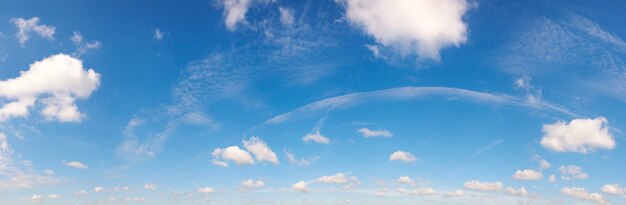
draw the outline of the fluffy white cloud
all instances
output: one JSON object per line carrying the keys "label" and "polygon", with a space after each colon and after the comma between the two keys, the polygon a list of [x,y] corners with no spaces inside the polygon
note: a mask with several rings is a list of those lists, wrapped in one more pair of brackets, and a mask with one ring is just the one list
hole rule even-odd
{"label": "fluffy white cloud", "polygon": [[75,161],[72,161],[64,163],[66,166],[78,169],[88,169],[88,166],[87,166],[81,162]]}
{"label": "fluffy white cloud", "polygon": [[373,138],[380,137],[389,138],[393,136],[393,135],[394,134],[387,130],[371,130],[368,128],[360,128],[358,131],[363,137],[368,138]]}
{"label": "fluffy white cloud", "polygon": [[265,182],[261,180],[248,179],[241,182],[239,188],[240,191],[249,191],[257,188],[261,188],[265,186]]}
{"label": "fluffy white cloud", "polygon": [[518,170],[514,173],[513,177],[514,179],[523,180],[539,180],[543,179],[543,174],[540,172],[530,169],[526,169],[524,170]]}
{"label": "fluffy white cloud", "polygon": [[499,191],[503,189],[503,183],[499,182],[481,182],[476,180],[472,180],[472,181],[465,182],[464,186],[467,190],[468,189],[483,191]]}
{"label": "fluffy white cloud", "polygon": [[215,192],[215,189],[211,187],[205,187],[197,189],[197,192],[207,194]]}
{"label": "fluffy white cloud", "polygon": [[330,140],[326,137],[322,135],[318,132],[314,133],[310,133],[301,138],[305,142],[313,142],[322,144],[326,144],[330,143]]}
{"label": "fluffy white cloud", "polygon": [[516,190],[516,189],[512,187],[508,187],[504,190],[508,193],[513,195],[524,196],[528,196],[528,193],[525,187],[520,187],[520,188]]}
{"label": "fluffy white cloud", "polygon": [[261,162],[263,161],[267,161],[275,164],[279,164],[278,158],[276,154],[268,147],[266,143],[259,138],[254,136],[247,140],[242,141],[245,148],[247,150],[252,153],[255,157],[257,161]]}
{"label": "fluffy white cloud", "polygon": [[94,187],[94,192],[100,193],[101,192],[105,192],[106,190],[102,187],[97,186],[99,187]]}
{"label": "fluffy white cloud", "polygon": [[28,199],[33,203],[40,203],[43,198],[43,196],[36,194],[32,196]]}
{"label": "fluffy white cloud", "polygon": [[426,188],[419,188],[411,190],[407,190],[403,188],[398,188],[396,191],[400,193],[415,195],[422,195],[420,196],[429,195],[434,195],[438,193],[433,189],[429,187]]}
{"label": "fluffy white cloud", "polygon": [[397,183],[402,184],[411,185],[415,185],[416,183],[408,176],[403,176],[399,177],[396,181]]}
{"label": "fluffy white cloud", "polygon": [[30,37],[30,33],[34,32],[38,34],[42,38],[50,40],[54,40],[55,28],[56,27],[39,24],[39,17],[33,17],[27,20],[23,18],[14,18],[10,20],[18,29],[16,36],[23,48],[25,43]]}
{"label": "fluffy white cloud", "polygon": [[442,48],[453,46],[458,46],[467,41],[467,26],[462,18],[471,5],[465,0],[396,0],[392,1],[382,0],[343,0],[346,10],[346,18],[349,22],[365,31],[369,35],[375,38],[378,43],[392,48],[403,55],[416,54],[421,58],[439,59],[439,53]]}
{"label": "fluffy white cloud", "polygon": [[543,126],[543,130],[544,135],[540,143],[546,148],[558,152],[568,152],[589,153],[593,152],[597,149],[605,149],[612,150],[616,145],[615,141],[608,128],[608,121],[603,117],[592,119],[575,119],[568,123],[563,121],[559,121],[553,124],[548,124]]}
{"label": "fluffy white cloud", "polygon": [[85,190],[82,190],[74,192],[74,195],[77,196],[81,196],[88,195],[88,192]]}
{"label": "fluffy white cloud", "polygon": [[153,191],[157,190],[157,185],[153,183],[151,184],[144,184],[144,189],[148,190],[152,190]]}
{"label": "fluffy white cloud", "polygon": [[346,174],[342,173],[338,173],[334,175],[324,176],[323,176],[315,180],[315,182],[320,183],[326,183],[339,184],[344,185],[344,188],[350,189],[357,185],[361,183],[357,177],[355,176],[350,176]]}
{"label": "fluffy white cloud", "polygon": [[242,21],[245,21],[245,16],[250,6],[251,2],[250,0],[223,0],[224,12],[223,14],[225,19],[224,20],[226,25],[229,30],[233,31],[235,30],[238,23]]}
{"label": "fluffy white cloud", "polygon": [[448,192],[444,193],[444,196],[449,197],[460,197],[465,195],[465,192],[462,190],[458,189],[452,192]]}
{"label": "fluffy white cloud", "polygon": [[64,54],[57,54],[31,64],[29,70],[21,72],[19,77],[0,81],[0,97],[5,98],[0,109],[0,121],[6,120],[12,117],[27,117],[29,108],[33,107],[38,100],[44,105],[41,113],[46,119],[64,122],[77,122],[81,120],[83,116],[79,111],[75,103],[76,99],[84,99],[89,97],[94,90],[99,86],[101,76],[92,69],[84,69],[82,61]]}
{"label": "fluffy white cloud", "polygon": [[228,164],[224,160],[229,160],[234,162],[238,165],[249,165],[254,164],[254,160],[250,154],[246,151],[242,149],[237,146],[230,146],[224,149],[220,148],[216,148],[211,154],[214,158],[213,163],[219,166],[228,167]]}
{"label": "fluffy white cloud", "polygon": [[294,22],[294,11],[295,10],[282,7],[279,7],[280,17],[280,22],[284,25],[291,26]]}
{"label": "fluffy white cloud", "polygon": [[389,160],[392,161],[402,161],[406,163],[412,163],[417,161],[417,158],[410,153],[409,152],[401,151],[395,151],[389,156]]}
{"label": "fluffy white cloud", "polygon": [[562,180],[581,179],[586,179],[590,176],[587,173],[583,172],[583,169],[581,167],[573,165],[569,165],[567,166],[561,166],[560,165],[559,170],[562,175],[561,178]]}
{"label": "fluffy white cloud", "polygon": [[292,189],[299,192],[309,192],[308,184],[307,183],[303,181],[300,181],[292,185]]}
{"label": "fluffy white cloud", "polygon": [[609,194],[622,195],[626,194],[626,188],[621,187],[619,184],[607,184],[602,186],[602,192]]}
{"label": "fluffy white cloud", "polygon": [[609,203],[605,200],[601,194],[597,193],[591,193],[587,192],[584,188],[576,187],[565,187],[561,189],[561,193],[565,194],[566,195],[580,199],[596,202],[597,204],[608,205]]}

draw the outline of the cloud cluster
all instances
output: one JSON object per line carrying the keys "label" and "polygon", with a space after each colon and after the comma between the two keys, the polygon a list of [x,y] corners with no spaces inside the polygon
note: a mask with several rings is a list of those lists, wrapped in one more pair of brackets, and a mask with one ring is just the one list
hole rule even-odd
{"label": "cloud cluster", "polygon": [[442,48],[453,46],[459,46],[467,41],[467,24],[462,20],[466,12],[470,9],[471,5],[465,0],[397,0],[393,1],[379,0],[344,0],[339,2],[343,2],[345,9],[345,17],[350,23],[359,28],[375,39],[377,43],[389,47],[403,55],[416,54],[418,57],[439,60],[439,53]]}
{"label": "cloud cluster", "polygon": [[261,180],[248,179],[241,182],[239,188],[240,191],[250,191],[259,188],[261,188],[265,186],[265,182]]}
{"label": "cloud cluster", "polygon": [[72,57],[64,54],[57,54],[31,64],[27,71],[22,71],[18,77],[5,80],[0,80],[0,97],[7,100],[2,102],[2,106],[0,109],[0,122],[13,117],[26,117],[29,113],[29,109],[33,107],[38,101],[44,106],[40,112],[47,120],[57,120],[63,122],[79,122],[83,117],[75,103],[76,99],[83,99],[87,98],[96,90],[100,83],[100,75],[92,69],[85,69],[81,60]]}
{"label": "cloud cluster", "polygon": [[583,188],[577,187],[565,187],[561,189],[561,193],[576,198],[590,201],[595,202],[598,204],[604,205],[608,205],[609,204],[600,193],[590,193]]}
{"label": "cloud cluster", "polygon": [[464,183],[464,187],[467,189],[483,191],[501,191],[503,188],[503,183],[501,182],[481,182],[476,180],[472,180]]}
{"label": "cloud cluster", "polygon": [[557,152],[566,152],[589,153],[593,152],[597,149],[613,149],[616,145],[615,141],[608,128],[608,121],[603,117],[592,119],[575,119],[568,123],[561,121],[551,124],[544,125],[542,130],[544,135],[540,142],[544,147]]}
{"label": "cloud cluster", "polygon": [[583,172],[583,169],[581,167],[573,165],[569,165],[567,166],[561,166],[560,165],[559,170],[562,176],[561,177],[562,180],[566,180],[567,181],[573,179],[586,179],[590,176],[587,173]]}
{"label": "cloud cluster", "polygon": [[242,142],[246,150],[242,149],[237,146],[231,146],[224,148],[216,148],[211,154],[213,158],[212,163],[218,166],[229,167],[227,161],[232,161],[239,165],[250,165],[255,164],[255,161],[250,153],[252,153],[258,162],[266,161],[275,164],[280,164],[276,154],[274,153],[264,141],[257,137],[254,136],[249,139],[243,139]]}

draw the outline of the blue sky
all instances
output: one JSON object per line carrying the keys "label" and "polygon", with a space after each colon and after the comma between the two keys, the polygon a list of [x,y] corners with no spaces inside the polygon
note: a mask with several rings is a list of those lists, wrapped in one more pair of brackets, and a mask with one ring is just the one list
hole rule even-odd
{"label": "blue sky", "polygon": [[623,25],[625,3],[620,1],[590,2],[586,1],[412,0],[341,0],[331,1],[232,0],[172,1],[29,1],[0,1],[0,201],[7,204],[594,204],[626,204],[626,151],[622,148],[626,117],[626,29]]}

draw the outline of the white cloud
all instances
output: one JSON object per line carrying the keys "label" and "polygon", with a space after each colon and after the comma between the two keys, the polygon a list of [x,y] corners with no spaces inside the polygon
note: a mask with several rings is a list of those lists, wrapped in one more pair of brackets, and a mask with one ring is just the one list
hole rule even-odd
{"label": "white cloud", "polygon": [[92,69],[84,69],[82,61],[64,54],[57,54],[31,64],[29,70],[21,72],[19,77],[0,81],[0,96],[6,99],[0,109],[0,122],[13,117],[26,117],[29,112],[29,108],[33,107],[38,100],[44,105],[41,113],[46,119],[64,122],[79,122],[83,117],[75,103],[76,99],[87,99],[91,94],[100,85],[100,75]]}
{"label": "white cloud", "polygon": [[361,184],[361,183],[356,176],[352,176],[342,173],[336,173],[335,175],[323,176],[315,180],[316,183],[339,184],[344,185],[344,188],[350,189],[357,185]]}
{"label": "white cloud", "polygon": [[78,32],[76,31],[75,30],[71,39],[75,44],[77,47],[76,51],[72,53],[72,56],[77,57],[79,57],[84,54],[88,51],[90,50],[94,50],[98,49],[102,46],[100,42],[96,40],[90,42],[84,41],[83,42],[84,37]]}
{"label": "white cloud", "polygon": [[444,196],[449,197],[460,197],[465,195],[465,192],[462,190],[458,189],[452,192],[448,192],[444,193]]}
{"label": "white cloud", "polygon": [[58,199],[62,198],[62,196],[57,194],[49,194],[47,197],[47,198],[52,199]]}
{"label": "white cloud", "polygon": [[215,192],[215,189],[211,187],[205,187],[197,189],[197,192],[201,193],[208,194]]}
{"label": "white cloud", "polygon": [[425,188],[420,188],[409,190],[407,190],[403,188],[399,188],[396,190],[397,192],[407,194],[424,196],[429,195],[434,195],[438,193],[433,189],[429,187]]}
{"label": "white cloud", "polygon": [[43,198],[43,196],[36,194],[34,195],[29,198],[32,203],[40,203]]}
{"label": "white cloud", "polygon": [[591,193],[587,192],[584,188],[574,187],[565,187],[561,189],[561,193],[565,194],[566,195],[580,199],[596,202],[598,204],[604,205],[608,205],[609,203],[605,200],[601,194],[597,193]]}
{"label": "white cloud", "polygon": [[312,157],[308,159],[303,159],[305,158],[298,159],[295,154],[292,153],[286,150],[285,153],[286,156],[289,162],[290,163],[299,166],[308,166],[313,162],[317,161],[320,158],[318,157]]}
{"label": "white cloud", "polygon": [[250,191],[259,188],[261,188],[265,186],[265,182],[261,180],[248,179],[241,182],[239,188],[240,191]]}
{"label": "white cloud", "polygon": [[407,163],[412,163],[417,161],[417,158],[410,153],[411,152],[399,151],[395,151],[389,156],[389,160],[392,161],[401,161]]}
{"label": "white cloud", "polygon": [[472,180],[464,183],[464,187],[467,189],[483,191],[499,191],[503,189],[503,184],[500,182],[481,182],[476,180]]}
{"label": "white cloud", "polygon": [[276,154],[268,147],[266,143],[259,138],[254,136],[247,140],[242,140],[244,148],[253,154],[258,162],[267,161],[275,164],[279,164],[278,158]]}
{"label": "white cloud", "polygon": [[318,132],[314,133],[310,133],[302,137],[302,140],[305,142],[313,142],[321,144],[329,144],[330,142],[330,140],[326,137],[322,135]]}
{"label": "white cloud", "polygon": [[164,38],[164,33],[162,32],[160,28],[156,28],[155,30],[154,28],[154,38],[158,41],[162,40],[163,36]]}
{"label": "white cloud", "polygon": [[75,161],[72,161],[64,163],[64,165],[77,169],[88,169],[88,166],[87,166],[81,162]]}
{"label": "white cloud", "polygon": [[236,27],[239,22],[245,21],[245,16],[250,6],[251,2],[250,0],[223,0],[224,12],[223,14],[225,19],[224,20],[226,25],[229,30],[233,31],[237,28]]}
{"label": "white cloud", "polygon": [[82,190],[75,192],[74,195],[79,196],[89,195],[87,194],[89,193],[85,190]]}
{"label": "white cloud", "polygon": [[382,130],[371,130],[368,128],[361,128],[357,131],[364,137],[367,138],[373,138],[380,137],[389,138],[393,136],[393,133],[389,132],[391,131],[380,129]]}
{"label": "white cloud", "polygon": [[581,167],[573,165],[569,165],[567,166],[561,166],[560,165],[559,170],[562,175],[561,178],[562,180],[581,179],[586,179],[590,176],[587,173],[583,172],[583,169]]}
{"label": "white cloud", "polygon": [[523,170],[518,170],[514,173],[513,178],[513,179],[524,180],[539,180],[543,179],[543,174],[540,172],[530,169],[525,169]]}
{"label": "white cloud", "polygon": [[307,183],[303,181],[300,181],[292,185],[292,189],[299,192],[309,192],[308,184]]}
{"label": "white cloud", "polygon": [[99,193],[107,191],[102,187],[96,186],[98,187],[94,187],[94,192]]}
{"label": "white cloud", "polygon": [[462,18],[471,6],[466,0],[397,0],[393,1],[379,0],[345,0],[340,2],[345,2],[346,14],[346,18],[349,22],[365,31],[369,35],[375,38],[378,43],[394,49],[403,55],[416,54],[421,58],[427,58],[439,60],[439,53],[442,48],[453,46],[459,46],[467,40],[467,26]]}
{"label": "white cloud", "polygon": [[396,181],[397,183],[402,184],[411,185],[415,185],[416,183],[408,176],[403,176],[399,177]]}
{"label": "white cloud", "polygon": [[508,187],[504,190],[508,193],[512,195],[524,196],[528,196],[528,193],[525,187],[521,187],[518,189],[517,190],[512,187]]}
{"label": "white cloud", "polygon": [[151,184],[144,184],[144,189],[153,191],[157,190],[157,185],[153,183]]}
{"label": "white cloud", "polygon": [[619,184],[606,184],[602,186],[602,192],[609,194],[622,195],[626,194],[626,188],[621,187]]}
{"label": "white cloud", "polygon": [[219,166],[221,166],[227,162],[223,161],[224,160],[229,160],[234,162],[238,165],[251,165],[255,163],[254,160],[250,154],[246,151],[242,149],[237,146],[230,146],[228,147],[223,149],[221,148],[217,148],[213,151],[211,155],[212,155],[214,159],[213,163]]}
{"label": "white cloud", "polygon": [[612,150],[616,145],[614,138],[609,132],[608,127],[608,121],[603,117],[592,119],[575,119],[568,123],[561,121],[551,124],[544,125],[542,130],[544,135],[540,143],[546,148],[558,152],[568,152],[589,153],[593,152],[597,149],[605,149]]}
{"label": "white cloud", "polygon": [[539,162],[539,170],[544,170],[550,168],[551,166],[550,162],[549,162],[541,157],[540,155],[536,154],[534,154],[533,159],[532,157],[533,161],[535,161]]}
{"label": "white cloud", "polygon": [[10,20],[18,29],[16,36],[18,39],[23,48],[25,43],[30,37],[30,33],[34,32],[38,34],[42,38],[50,40],[54,40],[55,28],[56,27],[39,24],[39,17],[33,17],[27,20],[23,18],[14,18]]}
{"label": "white cloud", "polygon": [[550,175],[549,174],[548,181],[552,183],[556,181],[556,176],[554,175]]}
{"label": "white cloud", "polygon": [[280,22],[284,25],[290,26],[293,25],[294,21],[294,10],[292,9],[281,7],[279,7],[280,17]]}

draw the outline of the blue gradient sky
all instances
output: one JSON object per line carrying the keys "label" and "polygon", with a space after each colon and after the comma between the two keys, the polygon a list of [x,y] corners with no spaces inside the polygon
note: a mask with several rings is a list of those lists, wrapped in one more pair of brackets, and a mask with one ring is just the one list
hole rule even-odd
{"label": "blue gradient sky", "polygon": [[[626,204],[626,152],[623,148],[626,110],[626,29],[623,25],[625,2],[458,0],[405,0],[390,3],[382,0],[294,1],[271,0],[134,1],[0,1],[0,204],[430,204]],[[15,103],[25,109],[7,106]]]}

